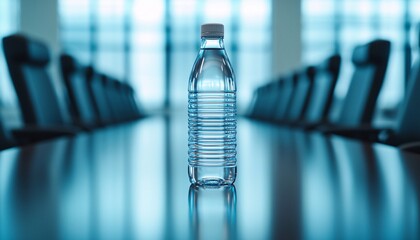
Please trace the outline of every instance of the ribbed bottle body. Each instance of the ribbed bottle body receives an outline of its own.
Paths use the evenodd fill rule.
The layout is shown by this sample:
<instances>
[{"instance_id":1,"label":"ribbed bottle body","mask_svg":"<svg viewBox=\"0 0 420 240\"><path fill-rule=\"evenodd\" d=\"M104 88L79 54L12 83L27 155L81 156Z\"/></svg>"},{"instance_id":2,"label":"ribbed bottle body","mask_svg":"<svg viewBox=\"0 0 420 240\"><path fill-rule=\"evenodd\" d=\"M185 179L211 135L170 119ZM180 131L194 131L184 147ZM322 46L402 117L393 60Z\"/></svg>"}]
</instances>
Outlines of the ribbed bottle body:
<instances>
[{"instance_id":1,"label":"ribbed bottle body","mask_svg":"<svg viewBox=\"0 0 420 240\"><path fill-rule=\"evenodd\" d=\"M188 170L191 183L202 185L221 185L232 184L236 178L236 119L237 115L236 98L236 85L233 71L224 49L216 48L206 48L202 46L190 76L188 101L189 157L189 165Z\"/></svg>"}]
</instances>

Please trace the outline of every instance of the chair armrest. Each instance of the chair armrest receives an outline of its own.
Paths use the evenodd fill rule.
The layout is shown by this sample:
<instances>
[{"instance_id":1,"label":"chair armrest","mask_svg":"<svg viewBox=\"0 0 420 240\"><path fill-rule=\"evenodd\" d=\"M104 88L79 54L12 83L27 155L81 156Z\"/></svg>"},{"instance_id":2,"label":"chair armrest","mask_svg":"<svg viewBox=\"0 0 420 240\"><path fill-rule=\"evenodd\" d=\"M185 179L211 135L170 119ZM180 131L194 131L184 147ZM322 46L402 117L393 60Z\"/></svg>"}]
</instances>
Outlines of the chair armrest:
<instances>
[{"instance_id":1,"label":"chair armrest","mask_svg":"<svg viewBox=\"0 0 420 240\"><path fill-rule=\"evenodd\" d=\"M0 144L0 150L4 150L5 149L17 146L17 144L15 140L13 139L3 139L3 140Z\"/></svg>"},{"instance_id":2,"label":"chair armrest","mask_svg":"<svg viewBox=\"0 0 420 240\"><path fill-rule=\"evenodd\" d=\"M412 142L404 144L403 144L399 146L398 146L400 150L407 151L415 153L419 153L420 155L420 142Z\"/></svg>"},{"instance_id":3,"label":"chair armrest","mask_svg":"<svg viewBox=\"0 0 420 240\"><path fill-rule=\"evenodd\" d=\"M82 130L76 127L68 126L51 127L33 126L25 126L25 127L14 129L11 131L13 135L20 144L25 144L38 141L64 136L71 136L76 134Z\"/></svg>"},{"instance_id":4,"label":"chair armrest","mask_svg":"<svg viewBox=\"0 0 420 240\"><path fill-rule=\"evenodd\" d=\"M324 123L311 123L303 121L299 121L301 122L295 122L289 125L290 126L294 128L299 128L304 130L305 131L309 131L314 130L318 127L322 125Z\"/></svg>"},{"instance_id":5,"label":"chair armrest","mask_svg":"<svg viewBox=\"0 0 420 240\"><path fill-rule=\"evenodd\" d=\"M386 143L392 138L393 132L391 129L386 129L374 128L369 126L361 127L349 127L329 126L324 127L320 127L316 129L320 131L324 134L330 135L331 134L343 136L351 138L361 139L362 140L374 142L382 142Z\"/></svg>"}]
</instances>

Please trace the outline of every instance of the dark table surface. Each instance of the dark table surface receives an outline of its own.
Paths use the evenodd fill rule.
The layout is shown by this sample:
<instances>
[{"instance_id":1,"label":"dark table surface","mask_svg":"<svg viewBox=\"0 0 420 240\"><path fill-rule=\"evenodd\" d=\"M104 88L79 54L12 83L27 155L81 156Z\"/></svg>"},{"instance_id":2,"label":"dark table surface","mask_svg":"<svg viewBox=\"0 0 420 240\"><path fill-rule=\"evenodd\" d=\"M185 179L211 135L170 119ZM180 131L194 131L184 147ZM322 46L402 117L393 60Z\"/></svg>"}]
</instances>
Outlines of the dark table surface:
<instances>
[{"instance_id":1,"label":"dark table surface","mask_svg":"<svg viewBox=\"0 0 420 240\"><path fill-rule=\"evenodd\" d=\"M114 126L69 138L63 138L26 147L7 150L0 153L0 239L223 239L227 238L250 239L295 238L318 239L419 239L420 155L401 152L395 148L378 144L369 144L337 137L326 137L319 134L277 127L244 119L238 121L238 175L235 186L218 189L203 189L191 187L187 175L187 124L185 118L153 117L133 123Z\"/></svg>"}]
</instances>

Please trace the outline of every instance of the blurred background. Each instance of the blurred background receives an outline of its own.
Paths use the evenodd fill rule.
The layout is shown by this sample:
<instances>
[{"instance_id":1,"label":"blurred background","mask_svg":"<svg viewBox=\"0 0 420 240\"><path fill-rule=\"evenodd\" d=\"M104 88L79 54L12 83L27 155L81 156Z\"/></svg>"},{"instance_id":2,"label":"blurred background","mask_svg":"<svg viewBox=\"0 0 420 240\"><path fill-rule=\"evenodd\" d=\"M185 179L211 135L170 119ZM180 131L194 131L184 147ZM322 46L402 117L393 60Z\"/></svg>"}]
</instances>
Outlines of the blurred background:
<instances>
[{"instance_id":1,"label":"blurred background","mask_svg":"<svg viewBox=\"0 0 420 240\"><path fill-rule=\"evenodd\" d=\"M240 112L244 111L252 97L253 90L264 83L272 80L283 73L289 72L301 66L320 62L333 53L340 53L344 60L335 94L338 100L345 96L352 71L350 58L354 46L378 38L388 39L393 43L385 82L379 100L379 110L390 111L396 109L404 93L405 80L413 59L417 55L418 23L420 16L420 1L411 0L199 0L0 0L0 38L15 32L22 32L46 42L52 51L53 63L50 68L59 96L64 88L58 68L58 55L63 52L73 54L81 64L92 65L98 70L132 85L136 90L143 108L150 112L175 110L187 111L187 84L190 72L200 45L200 24L208 22L219 22L225 24L225 42L227 51L237 76L238 88L238 107ZM0 106L4 121L8 125L20 120L18 104L2 51L0 57ZM64 107L67 96L60 96Z\"/></svg>"}]
</instances>

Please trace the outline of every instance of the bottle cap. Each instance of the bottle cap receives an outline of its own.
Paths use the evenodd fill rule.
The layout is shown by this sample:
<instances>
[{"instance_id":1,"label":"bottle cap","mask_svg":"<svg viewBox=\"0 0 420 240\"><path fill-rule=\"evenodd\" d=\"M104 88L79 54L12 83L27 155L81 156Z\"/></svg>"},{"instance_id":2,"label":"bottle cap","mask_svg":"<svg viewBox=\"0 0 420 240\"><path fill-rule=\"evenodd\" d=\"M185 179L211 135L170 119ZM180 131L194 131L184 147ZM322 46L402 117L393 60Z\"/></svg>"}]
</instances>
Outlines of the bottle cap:
<instances>
[{"instance_id":1,"label":"bottle cap","mask_svg":"<svg viewBox=\"0 0 420 240\"><path fill-rule=\"evenodd\" d=\"M205 24L201 25L201 37L223 37L224 35L224 26L223 24L215 23L207 23L209 24Z\"/></svg>"}]
</instances>

